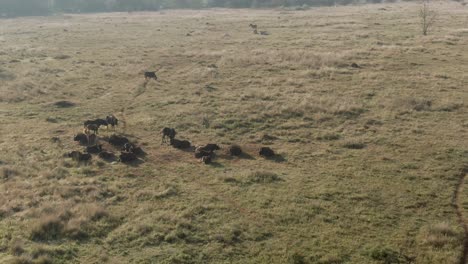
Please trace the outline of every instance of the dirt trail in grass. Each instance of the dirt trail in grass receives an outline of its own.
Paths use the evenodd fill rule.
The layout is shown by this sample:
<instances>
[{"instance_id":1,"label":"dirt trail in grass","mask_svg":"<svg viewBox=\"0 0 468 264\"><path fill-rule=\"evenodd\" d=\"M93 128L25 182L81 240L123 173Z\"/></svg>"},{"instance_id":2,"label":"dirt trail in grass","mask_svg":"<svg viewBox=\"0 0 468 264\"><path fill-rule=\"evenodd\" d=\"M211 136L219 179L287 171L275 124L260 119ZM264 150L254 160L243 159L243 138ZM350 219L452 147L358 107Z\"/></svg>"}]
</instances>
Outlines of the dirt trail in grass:
<instances>
[{"instance_id":1,"label":"dirt trail in grass","mask_svg":"<svg viewBox=\"0 0 468 264\"><path fill-rule=\"evenodd\" d=\"M462 252L461 254L459 263L462 264L466 264L468 261L468 226L467 219L464 218L464 215L462 202L460 199L460 195L461 195L463 191L463 187L466 177L468 173L468 167L465 167L462 171L459 177L458 183L457 183L453 198L453 204L456 210L456 213L460 224L464 230L464 240Z\"/></svg>"}]
</instances>

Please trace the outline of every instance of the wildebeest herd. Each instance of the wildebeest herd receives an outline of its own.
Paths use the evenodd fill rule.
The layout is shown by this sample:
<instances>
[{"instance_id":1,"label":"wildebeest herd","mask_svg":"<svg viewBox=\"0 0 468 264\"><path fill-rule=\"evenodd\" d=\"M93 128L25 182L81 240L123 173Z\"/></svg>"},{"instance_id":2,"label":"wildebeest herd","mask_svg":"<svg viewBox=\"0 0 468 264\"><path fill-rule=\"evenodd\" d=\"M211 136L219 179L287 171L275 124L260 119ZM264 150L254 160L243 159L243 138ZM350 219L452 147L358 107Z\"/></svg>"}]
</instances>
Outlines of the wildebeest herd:
<instances>
[{"instance_id":1,"label":"wildebeest herd","mask_svg":"<svg viewBox=\"0 0 468 264\"><path fill-rule=\"evenodd\" d=\"M133 143L126 137L114 134L109 137L98 137L100 127L106 127L107 132L110 125L114 130L118 123L118 119L112 114L103 119L99 118L92 120L88 120L83 123L84 128L82 133L79 133L74 136L74 141L85 147L84 152L76 151L72 151L64 155L80 162L89 162L92 158L92 154L96 154L102 159L108 161L119 161L125 163L130 163L139 159L137 158L146 154L140 147ZM222 149L216 144L211 143L203 146L193 147L191 143L187 140L180 140L175 138L177 134L174 128L165 127L160 132L162 136L161 144L167 143L167 139L169 139L169 144L173 147L179 149L194 149L194 156L202 162L206 164L211 163L215 156L215 151ZM257 154L266 158L272 158L276 155L272 149L267 147L262 147ZM113 146L119 148L120 153L118 157L112 152L103 148L103 144L99 144L101 140L106 141ZM241 147L237 145L232 145L228 148L230 156L241 156L243 153ZM153 72L144 72L145 79L153 79L158 80L154 70ZM250 24L250 26L256 31L258 25Z\"/></svg>"},{"instance_id":2,"label":"wildebeest herd","mask_svg":"<svg viewBox=\"0 0 468 264\"><path fill-rule=\"evenodd\" d=\"M84 128L82 133L79 133L74 136L74 140L84 147L83 153L79 151L72 151L65 155L75 160L81 162L86 162L92 159L92 154L97 154L99 158L110 162L115 161L119 161L125 163L129 163L137 160L139 156L145 155L145 152L138 146L130 141L128 138L114 134L109 137L99 137L98 135L100 127L105 127L108 131L110 126L113 130L118 124L118 120L114 115L110 115L103 119L88 120L83 123ZM100 142L101 141L107 141L111 145L118 148L121 153L117 156L110 150L106 150Z\"/></svg>"},{"instance_id":3,"label":"wildebeest herd","mask_svg":"<svg viewBox=\"0 0 468 264\"><path fill-rule=\"evenodd\" d=\"M88 120L84 122L83 132L74 135L74 140L84 147L83 152L74 150L65 155L79 162L87 162L91 160L93 154L108 162L119 161L123 163L131 163L138 160L142 156L146 155L142 148L133 143L125 136L114 134L104 137L98 137L100 127L105 127L109 131L109 126L115 129L118 124L118 120L114 115L110 115L103 119ZM178 149L194 151L194 157L204 163L207 164L211 163L215 157L215 151L222 149L216 144L212 143L201 146L194 146L187 140L181 140L176 138L177 133L174 128L165 127L160 132L162 137L161 144L168 143L173 147ZM275 156L274 151L270 148L266 147L262 147L258 153L261 157L270 158ZM241 156L243 152L240 146L236 145L230 145L228 151L230 156ZM112 150L106 148L103 144L100 144L103 140L115 149L116 148L120 152L117 156Z\"/></svg>"}]
</instances>

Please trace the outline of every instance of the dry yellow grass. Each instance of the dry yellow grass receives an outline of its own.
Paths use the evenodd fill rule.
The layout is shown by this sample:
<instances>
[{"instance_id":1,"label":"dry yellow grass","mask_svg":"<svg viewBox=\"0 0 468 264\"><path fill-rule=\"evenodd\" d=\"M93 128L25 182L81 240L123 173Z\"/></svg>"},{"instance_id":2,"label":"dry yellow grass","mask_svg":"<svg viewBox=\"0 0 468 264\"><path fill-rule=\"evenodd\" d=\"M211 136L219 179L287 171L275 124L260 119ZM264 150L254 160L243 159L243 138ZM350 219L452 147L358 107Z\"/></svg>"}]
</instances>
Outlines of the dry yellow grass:
<instances>
[{"instance_id":1,"label":"dry yellow grass","mask_svg":"<svg viewBox=\"0 0 468 264\"><path fill-rule=\"evenodd\" d=\"M456 263L460 258L463 235L452 201L460 170L468 163L467 122L468 8L456 3L442 3L438 6L439 18L433 32L423 38L419 32L416 5L407 3L309 9L305 11L275 10L216 10L121 13L4 19L0 23L0 263L387 263ZM116 131L127 135L147 152L144 162L136 166L106 163L95 157L90 165L78 164L62 156L65 152L82 149L72 139L87 119L102 117L112 112L123 122ZM192 154L160 145L159 131L166 126L175 127L179 137L198 145L214 142L223 146L213 166L207 166L194 159ZM257 149L267 144L282 156L283 160L266 160L258 156ZM225 148L231 144L239 144L251 158L229 158ZM158 69L159 80L145 82L142 71ZM254 35L248 26L255 22L268 36ZM53 104L65 100L74 104L64 109ZM466 209L468 198L466 191L458 197ZM101 136L111 135L111 131L101 130Z\"/></svg>"}]
</instances>

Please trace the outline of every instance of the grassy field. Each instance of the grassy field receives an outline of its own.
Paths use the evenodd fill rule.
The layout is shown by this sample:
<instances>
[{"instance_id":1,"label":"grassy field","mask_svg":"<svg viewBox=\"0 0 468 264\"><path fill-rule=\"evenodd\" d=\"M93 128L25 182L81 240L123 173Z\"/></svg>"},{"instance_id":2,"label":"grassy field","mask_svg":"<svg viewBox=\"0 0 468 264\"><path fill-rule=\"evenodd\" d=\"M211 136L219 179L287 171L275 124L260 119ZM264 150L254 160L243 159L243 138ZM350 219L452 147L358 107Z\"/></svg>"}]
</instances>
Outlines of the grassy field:
<instances>
[{"instance_id":1,"label":"grassy field","mask_svg":"<svg viewBox=\"0 0 468 264\"><path fill-rule=\"evenodd\" d=\"M463 187L463 169L468 163L468 7L455 3L438 4L438 21L429 36L421 36L415 4L398 4L316 8L305 11L275 10L237 10L169 11L150 13L120 13L5 19L0 21L0 261L4 263L429 263L459 263L463 247L464 232L456 212L456 204L462 216L468 209L468 191L455 186ZM72 140L86 119L104 117L112 112L122 121L115 133L125 134L139 143L148 154L139 165L110 164L95 157L90 165L81 165L63 156L67 151L83 149ZM218 143L223 147L213 165L203 165L191 153L160 145L160 131L164 126L175 127L180 138L190 140L193 144ZM241 145L251 158L230 158L226 153L227 145L235 143ZM256 153L261 146L269 146L281 155L283 160L265 160ZM144 81L143 71L158 70L159 81ZM255 35L248 26L253 23L270 35ZM64 99L75 105L64 108L54 104ZM101 137L114 133L103 129Z\"/></svg>"}]
</instances>

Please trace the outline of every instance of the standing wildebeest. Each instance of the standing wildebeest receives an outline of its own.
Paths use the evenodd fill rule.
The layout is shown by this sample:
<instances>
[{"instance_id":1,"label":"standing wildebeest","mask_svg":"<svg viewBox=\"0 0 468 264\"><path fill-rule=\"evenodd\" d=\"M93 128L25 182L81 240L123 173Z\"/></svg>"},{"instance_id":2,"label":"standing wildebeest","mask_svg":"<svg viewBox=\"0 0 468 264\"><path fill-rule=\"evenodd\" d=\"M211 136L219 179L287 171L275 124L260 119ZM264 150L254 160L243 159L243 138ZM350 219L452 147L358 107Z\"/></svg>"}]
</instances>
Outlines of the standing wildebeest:
<instances>
[{"instance_id":1,"label":"standing wildebeest","mask_svg":"<svg viewBox=\"0 0 468 264\"><path fill-rule=\"evenodd\" d=\"M257 30L257 25L255 24L249 24L249 28L250 27L255 30Z\"/></svg>"},{"instance_id":2,"label":"standing wildebeest","mask_svg":"<svg viewBox=\"0 0 468 264\"><path fill-rule=\"evenodd\" d=\"M164 127L161 131L162 136L162 140L161 144L162 144L168 141L166 141L166 137L167 137L171 140L173 140L175 138L176 134L176 132L174 128L172 128Z\"/></svg>"},{"instance_id":3,"label":"standing wildebeest","mask_svg":"<svg viewBox=\"0 0 468 264\"><path fill-rule=\"evenodd\" d=\"M149 79L153 79L157 80L156 72L154 71L150 72L146 72L145 71L144 76L146 80Z\"/></svg>"},{"instance_id":4,"label":"standing wildebeest","mask_svg":"<svg viewBox=\"0 0 468 264\"><path fill-rule=\"evenodd\" d=\"M98 132L98 130L99 126L95 124L89 124L85 126L85 133L88 134L91 132L93 132L95 134L99 133Z\"/></svg>"},{"instance_id":5,"label":"standing wildebeest","mask_svg":"<svg viewBox=\"0 0 468 264\"><path fill-rule=\"evenodd\" d=\"M118 119L113 115L108 115L106 118L106 120L107 124L112 126L112 128L113 128L118 125Z\"/></svg>"}]
</instances>

